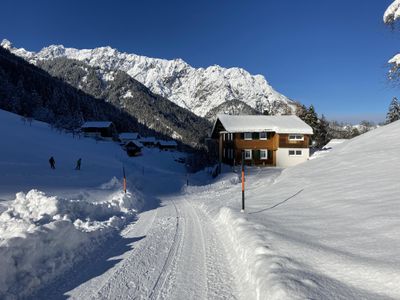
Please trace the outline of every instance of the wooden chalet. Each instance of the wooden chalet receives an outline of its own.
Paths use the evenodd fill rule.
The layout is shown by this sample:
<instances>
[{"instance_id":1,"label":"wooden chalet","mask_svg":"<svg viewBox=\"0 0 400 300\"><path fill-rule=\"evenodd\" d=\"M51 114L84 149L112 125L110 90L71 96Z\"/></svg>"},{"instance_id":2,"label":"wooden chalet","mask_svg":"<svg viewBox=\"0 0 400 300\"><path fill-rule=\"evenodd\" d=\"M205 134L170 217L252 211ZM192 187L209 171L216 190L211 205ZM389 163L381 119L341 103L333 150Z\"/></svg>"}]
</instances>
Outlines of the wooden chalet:
<instances>
[{"instance_id":1,"label":"wooden chalet","mask_svg":"<svg viewBox=\"0 0 400 300\"><path fill-rule=\"evenodd\" d=\"M92 137L104 139L114 140L118 137L117 132L115 126L112 122L108 121L89 121L84 123L81 127L81 132L87 137Z\"/></svg>"},{"instance_id":2,"label":"wooden chalet","mask_svg":"<svg viewBox=\"0 0 400 300\"><path fill-rule=\"evenodd\" d=\"M309 158L309 148L311 144L311 136L313 132L312 128L295 115L282 116L244 115L218 115L213 127L211 138L208 140L210 152L213 148L220 162L232 165L241 163L243 152L246 165L264 165L282 167L292 166L305 161Z\"/></svg>"},{"instance_id":3,"label":"wooden chalet","mask_svg":"<svg viewBox=\"0 0 400 300\"><path fill-rule=\"evenodd\" d=\"M126 151L129 157L130 156L136 156L141 154L141 149L143 148L143 144L142 144L138 141L127 141L129 142L125 143L123 147Z\"/></svg>"},{"instance_id":4,"label":"wooden chalet","mask_svg":"<svg viewBox=\"0 0 400 300\"><path fill-rule=\"evenodd\" d=\"M155 147L157 143L157 141L155 137L141 137L139 141L145 146L148 147Z\"/></svg>"},{"instance_id":5,"label":"wooden chalet","mask_svg":"<svg viewBox=\"0 0 400 300\"><path fill-rule=\"evenodd\" d=\"M139 133L133 132L124 132L119 134L119 139L121 143L126 143L130 141L133 141L140 140L141 136L140 137Z\"/></svg>"}]
</instances>

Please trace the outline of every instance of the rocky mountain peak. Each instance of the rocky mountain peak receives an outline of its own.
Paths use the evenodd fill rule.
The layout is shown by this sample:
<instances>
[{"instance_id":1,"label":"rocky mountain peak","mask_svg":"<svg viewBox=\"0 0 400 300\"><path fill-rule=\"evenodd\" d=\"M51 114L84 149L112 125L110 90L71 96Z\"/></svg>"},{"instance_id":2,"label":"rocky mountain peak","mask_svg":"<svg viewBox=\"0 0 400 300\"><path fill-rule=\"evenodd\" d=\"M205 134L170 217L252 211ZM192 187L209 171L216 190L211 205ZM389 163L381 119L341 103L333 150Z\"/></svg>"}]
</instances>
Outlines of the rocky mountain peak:
<instances>
[{"instance_id":1,"label":"rocky mountain peak","mask_svg":"<svg viewBox=\"0 0 400 300\"><path fill-rule=\"evenodd\" d=\"M194 68L181 59L168 60L143 56L121 52L109 46L90 49L84 49L66 48L61 45L52 45L44 48L38 52L30 52L23 49L14 48L10 42L6 40L2 42L2 46L9 49L13 53L22 57L34 64L39 60L48 60L60 57L78 60L94 67L98 67L107 72L123 71L147 87L153 92L162 96L200 116L204 116L212 109L219 106L225 102L236 99L261 112L272 106L277 107L284 107L284 111L277 110L273 113L294 112L296 103L274 90L262 75L252 75L244 69L235 67L231 68L226 68L216 65L205 68Z\"/></svg>"}]
</instances>

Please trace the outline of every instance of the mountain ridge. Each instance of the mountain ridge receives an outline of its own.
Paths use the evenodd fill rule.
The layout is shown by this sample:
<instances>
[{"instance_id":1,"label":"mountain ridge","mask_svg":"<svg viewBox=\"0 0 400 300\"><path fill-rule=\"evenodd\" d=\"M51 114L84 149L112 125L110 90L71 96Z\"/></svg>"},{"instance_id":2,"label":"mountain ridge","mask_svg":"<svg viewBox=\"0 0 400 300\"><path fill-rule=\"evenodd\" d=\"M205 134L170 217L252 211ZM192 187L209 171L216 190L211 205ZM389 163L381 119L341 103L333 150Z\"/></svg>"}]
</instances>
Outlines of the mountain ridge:
<instances>
[{"instance_id":1,"label":"mountain ridge","mask_svg":"<svg viewBox=\"0 0 400 300\"><path fill-rule=\"evenodd\" d=\"M286 113L289 109L294 114L297 103L274 90L263 75L252 75L241 67L225 68L215 65L204 68L194 68L180 58L172 60L143 56L119 51L109 46L90 49L67 48L61 45L51 45L36 52L27 51L23 48L15 48L9 40L3 40L0 46L36 65L41 60L48 60L60 57L64 57L81 61L91 66L99 67L110 72L119 70L123 71L150 89L153 93L158 94L202 117L206 115L210 110L226 102L239 99L251 107L261 112L272 107L286 107L282 110L277 110L269 114L276 114Z\"/></svg>"},{"instance_id":2,"label":"mountain ridge","mask_svg":"<svg viewBox=\"0 0 400 300\"><path fill-rule=\"evenodd\" d=\"M9 111L49 123L58 128L77 129L85 120L112 120L116 125L118 130L133 130L145 135L153 135L160 138L171 137L192 148L201 147L202 140L211 126L207 121L159 96L152 93L144 86L122 72L115 74L116 80L109 84L110 90L103 90L101 77L109 74L98 74L88 66L80 62L75 69L68 67L68 63L57 65L64 69L65 75L71 76L72 80L67 80L61 76L54 76L44 69L29 63L24 59L13 54L0 46L0 108ZM90 74L93 78L90 82L91 94L86 89L74 87L74 80ZM113 96L123 92L121 86L130 89L131 95L116 98ZM123 101L116 104L116 100ZM128 105L126 109L121 105ZM97 93L93 92L97 88ZM53 61L45 61L49 63Z\"/></svg>"}]
</instances>

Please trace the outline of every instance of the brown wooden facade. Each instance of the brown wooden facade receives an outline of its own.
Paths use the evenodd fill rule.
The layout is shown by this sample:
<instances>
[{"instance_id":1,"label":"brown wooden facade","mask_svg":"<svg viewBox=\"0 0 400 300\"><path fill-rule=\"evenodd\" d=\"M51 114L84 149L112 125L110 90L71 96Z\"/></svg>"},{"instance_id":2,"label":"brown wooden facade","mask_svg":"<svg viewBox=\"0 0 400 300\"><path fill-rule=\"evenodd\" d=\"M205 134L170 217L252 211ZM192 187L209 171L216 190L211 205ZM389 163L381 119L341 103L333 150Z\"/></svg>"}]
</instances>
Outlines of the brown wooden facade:
<instances>
[{"instance_id":1,"label":"brown wooden facade","mask_svg":"<svg viewBox=\"0 0 400 300\"><path fill-rule=\"evenodd\" d=\"M255 165L276 166L276 151L280 148L308 148L310 144L310 135L302 135L304 140L289 140L289 134L280 134L273 132L267 132L267 139L265 140L259 138L259 133L252 133L252 139L247 141L244 137L244 133L228 133L223 131L219 133L219 137L214 136L214 139L218 140L219 149L219 160L224 163L232 165L241 164L242 156L242 152L246 150L252 150L252 159L245 159L245 165ZM260 154L260 150L267 150L268 152L267 159L261 159Z\"/></svg>"},{"instance_id":2,"label":"brown wooden facade","mask_svg":"<svg viewBox=\"0 0 400 300\"><path fill-rule=\"evenodd\" d=\"M311 140L309 135L302 135L304 139L303 141L291 140L290 141L289 136L293 134L280 134L279 135L279 147L282 148L309 148L311 144Z\"/></svg>"}]
</instances>

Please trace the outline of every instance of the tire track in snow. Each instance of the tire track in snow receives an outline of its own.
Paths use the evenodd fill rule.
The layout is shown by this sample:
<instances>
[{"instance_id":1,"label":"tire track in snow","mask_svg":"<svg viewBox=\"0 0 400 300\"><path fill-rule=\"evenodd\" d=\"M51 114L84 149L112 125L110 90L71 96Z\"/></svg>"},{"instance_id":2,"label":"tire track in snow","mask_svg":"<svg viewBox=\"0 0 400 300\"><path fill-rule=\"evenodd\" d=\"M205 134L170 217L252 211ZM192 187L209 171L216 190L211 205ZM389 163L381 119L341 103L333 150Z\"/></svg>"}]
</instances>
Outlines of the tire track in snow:
<instances>
[{"instance_id":1,"label":"tire track in snow","mask_svg":"<svg viewBox=\"0 0 400 300\"><path fill-rule=\"evenodd\" d=\"M192 200L181 196L173 199L164 199L162 206L154 210L145 212L139 215L139 220L126 228L121 234L126 239L143 237L131 245L132 249L122 251L120 255L112 258L110 254L105 254L86 262L82 269L76 270L75 274L79 276L81 272L91 275L87 279L63 294L55 293L59 297L46 297L52 293L47 293L41 298L52 299L70 297L74 299L196 299L235 299L235 283L232 277L225 251L212 220L200 210L192 205ZM96 265L111 261L116 259L122 260L105 271L96 273ZM128 247L122 238L117 244L111 245L110 249L116 247L122 249Z\"/></svg>"},{"instance_id":2,"label":"tire track in snow","mask_svg":"<svg viewBox=\"0 0 400 300\"><path fill-rule=\"evenodd\" d=\"M163 288L156 299L236 299L236 284L227 260L224 246L221 243L211 219L192 205L190 201L182 197L175 201L180 214L184 229L182 233L183 238L181 242L174 258L173 263L169 264L170 268L169 273Z\"/></svg>"},{"instance_id":3,"label":"tire track in snow","mask_svg":"<svg viewBox=\"0 0 400 300\"><path fill-rule=\"evenodd\" d=\"M105 285L99 289L93 299L148 299L156 281L160 274L171 250L171 248L174 244L174 237L176 233L176 219L177 221L176 211L169 205L163 207L157 208L158 214L149 231L149 232L140 248L130 254L129 257L124 259L122 263L113 276L108 278Z\"/></svg>"},{"instance_id":4,"label":"tire track in snow","mask_svg":"<svg viewBox=\"0 0 400 300\"><path fill-rule=\"evenodd\" d=\"M176 258L177 254L180 250L182 245L182 241L184 237L184 228L182 228L184 225L180 220L182 217L179 210L176 205L174 200L171 200L176 212L176 231L174 237L173 243L171 247L160 274L157 279L152 290L151 291L148 298L151 299L158 299L161 292L171 272L171 266Z\"/></svg>"}]
</instances>

